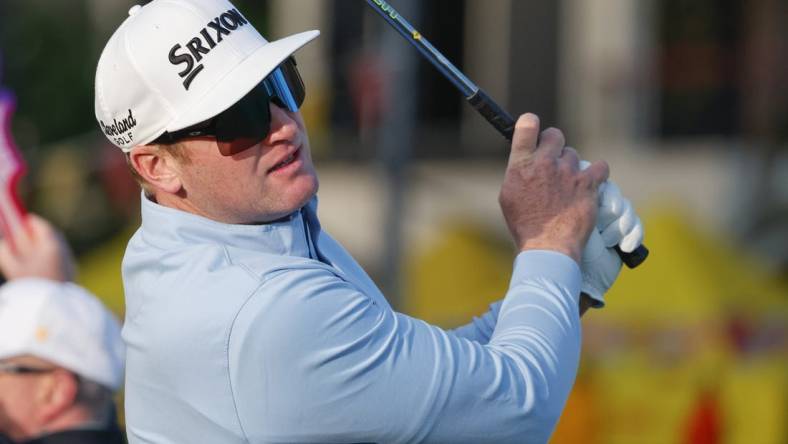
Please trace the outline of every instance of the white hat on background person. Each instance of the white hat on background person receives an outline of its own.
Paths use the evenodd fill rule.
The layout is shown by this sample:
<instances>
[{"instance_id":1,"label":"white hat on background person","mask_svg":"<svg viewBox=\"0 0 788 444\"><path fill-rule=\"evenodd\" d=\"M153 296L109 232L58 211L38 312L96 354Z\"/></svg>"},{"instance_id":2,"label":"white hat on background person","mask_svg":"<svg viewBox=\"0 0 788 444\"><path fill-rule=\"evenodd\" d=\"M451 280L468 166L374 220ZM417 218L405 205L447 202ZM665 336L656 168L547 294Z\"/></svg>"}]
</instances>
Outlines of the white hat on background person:
<instances>
[{"instance_id":1,"label":"white hat on background person","mask_svg":"<svg viewBox=\"0 0 788 444\"><path fill-rule=\"evenodd\" d=\"M127 153L135 146L150 143L165 132L174 132L205 121L227 109L247 94L278 66L297 50L318 36L320 31L307 31L270 42L263 38L247 19L227 0L156 0L141 6L134 6L126 19L110 38L98 62L95 81L95 114L101 130L111 142Z\"/></svg>"},{"instance_id":2,"label":"white hat on background person","mask_svg":"<svg viewBox=\"0 0 788 444\"><path fill-rule=\"evenodd\" d=\"M64 368L82 377L115 390L121 386L123 380L124 358L124 347L120 333L120 326L117 320L97 298L84 289L72 283L66 283L36 278L24 278L10 281L0 287L0 359L29 355L45 360Z\"/></svg>"}]
</instances>

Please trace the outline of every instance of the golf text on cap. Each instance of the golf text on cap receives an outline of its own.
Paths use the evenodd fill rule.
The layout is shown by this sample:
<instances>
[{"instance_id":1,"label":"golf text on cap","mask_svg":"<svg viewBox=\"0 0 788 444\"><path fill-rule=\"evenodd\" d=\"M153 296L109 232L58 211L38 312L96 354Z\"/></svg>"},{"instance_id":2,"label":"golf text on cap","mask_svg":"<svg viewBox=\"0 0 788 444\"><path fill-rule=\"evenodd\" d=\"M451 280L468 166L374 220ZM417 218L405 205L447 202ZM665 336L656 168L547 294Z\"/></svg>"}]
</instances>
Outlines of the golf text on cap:
<instances>
[{"instance_id":1,"label":"golf text on cap","mask_svg":"<svg viewBox=\"0 0 788 444\"><path fill-rule=\"evenodd\" d=\"M138 124L130 108L128 111L128 116L118 121L117 119L113 119L113 123L109 125L100 120L99 122L103 132L109 137L113 139L120 144L126 144L131 143L133 139L130 131Z\"/></svg>"},{"instance_id":2,"label":"golf text on cap","mask_svg":"<svg viewBox=\"0 0 788 444\"><path fill-rule=\"evenodd\" d=\"M205 67L201 64L195 66L195 62L199 62L203 59L203 54L207 54L219 43L223 40L223 36L229 35L238 28L249 23L240 13L237 9L232 9L216 17L203 28L198 35L193 38L185 45L188 52L184 51L177 53L184 47L180 44L177 44L170 49L169 56L169 62L174 65L186 64L185 68L177 74L183 79L183 86L187 90L194 79L202 70ZM215 32L212 37L210 29Z\"/></svg>"}]
</instances>

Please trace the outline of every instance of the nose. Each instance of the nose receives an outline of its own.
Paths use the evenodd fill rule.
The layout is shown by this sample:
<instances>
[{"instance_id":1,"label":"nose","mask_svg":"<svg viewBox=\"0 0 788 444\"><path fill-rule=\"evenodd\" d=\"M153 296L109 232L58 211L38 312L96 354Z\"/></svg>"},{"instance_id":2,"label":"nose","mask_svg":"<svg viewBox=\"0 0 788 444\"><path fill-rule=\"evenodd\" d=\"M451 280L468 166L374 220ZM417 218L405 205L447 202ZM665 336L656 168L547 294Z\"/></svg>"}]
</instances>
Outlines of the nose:
<instances>
[{"instance_id":1,"label":"nose","mask_svg":"<svg viewBox=\"0 0 788 444\"><path fill-rule=\"evenodd\" d=\"M299 129L299 124L292 114L286 111L273 103L269 103L271 119L270 129L267 142L270 144L274 144L281 142L294 143L298 137Z\"/></svg>"}]
</instances>

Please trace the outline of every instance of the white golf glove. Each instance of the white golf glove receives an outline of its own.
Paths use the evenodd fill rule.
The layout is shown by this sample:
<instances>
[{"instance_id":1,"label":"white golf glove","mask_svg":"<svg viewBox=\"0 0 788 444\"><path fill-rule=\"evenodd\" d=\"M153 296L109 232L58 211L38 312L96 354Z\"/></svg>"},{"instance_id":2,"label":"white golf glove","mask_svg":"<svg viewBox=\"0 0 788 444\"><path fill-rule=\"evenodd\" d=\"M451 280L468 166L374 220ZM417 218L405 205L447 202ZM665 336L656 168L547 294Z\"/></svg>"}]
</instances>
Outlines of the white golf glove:
<instances>
[{"instance_id":1,"label":"white golf glove","mask_svg":"<svg viewBox=\"0 0 788 444\"><path fill-rule=\"evenodd\" d=\"M613 248L616 244L625 252L631 252L642 243L644 233L642 224L630 202L623 197L617 185L609 180L600 186L600 205L597 218L596 229L592 231L581 259L582 284L581 291L594 299L594 308L600 308L604 306L604 295L616 279L623 263ZM581 168L586 169L589 163L581 160Z\"/></svg>"}]
</instances>

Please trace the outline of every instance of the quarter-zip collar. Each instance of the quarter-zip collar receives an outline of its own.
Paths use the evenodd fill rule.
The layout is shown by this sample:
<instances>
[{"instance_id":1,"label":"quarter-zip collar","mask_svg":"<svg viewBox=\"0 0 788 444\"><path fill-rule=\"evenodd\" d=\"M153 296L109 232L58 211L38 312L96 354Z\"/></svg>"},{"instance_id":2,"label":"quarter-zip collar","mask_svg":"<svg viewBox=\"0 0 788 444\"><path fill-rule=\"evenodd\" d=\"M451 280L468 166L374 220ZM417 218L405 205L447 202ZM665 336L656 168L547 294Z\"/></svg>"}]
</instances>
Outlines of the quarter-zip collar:
<instances>
[{"instance_id":1,"label":"quarter-zip collar","mask_svg":"<svg viewBox=\"0 0 788 444\"><path fill-rule=\"evenodd\" d=\"M270 223L255 225L227 224L179 210L163 206L152 201L142 195L142 231L148 244L162 249L179 248L186 241L196 244L214 243L247 250L284 255L320 259L321 255L316 247L321 228L316 215L317 198L313 197L304 207L289 216Z\"/></svg>"}]
</instances>

